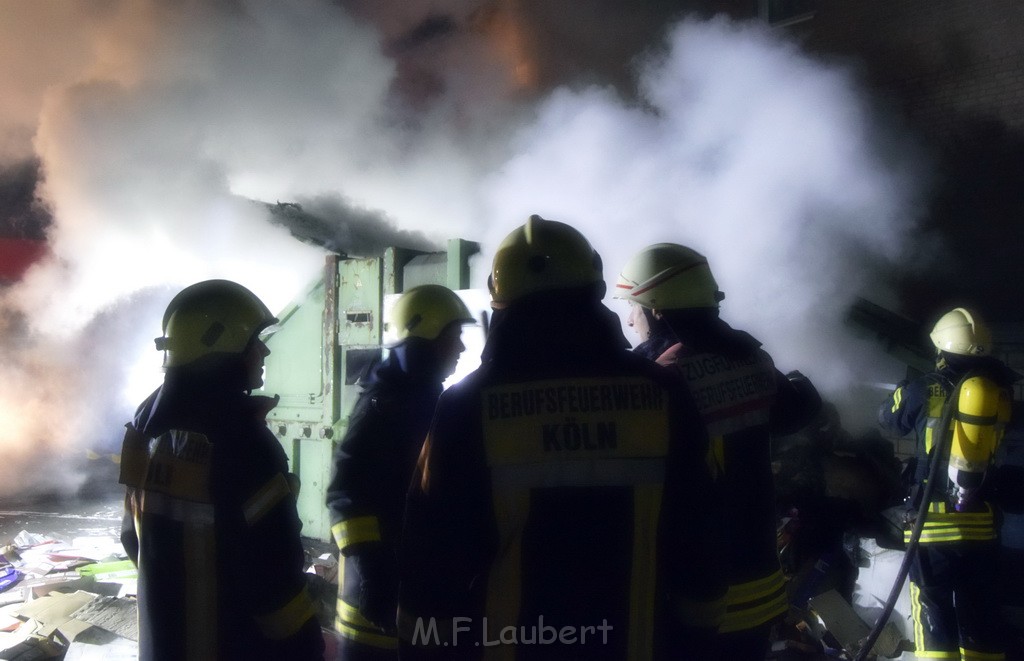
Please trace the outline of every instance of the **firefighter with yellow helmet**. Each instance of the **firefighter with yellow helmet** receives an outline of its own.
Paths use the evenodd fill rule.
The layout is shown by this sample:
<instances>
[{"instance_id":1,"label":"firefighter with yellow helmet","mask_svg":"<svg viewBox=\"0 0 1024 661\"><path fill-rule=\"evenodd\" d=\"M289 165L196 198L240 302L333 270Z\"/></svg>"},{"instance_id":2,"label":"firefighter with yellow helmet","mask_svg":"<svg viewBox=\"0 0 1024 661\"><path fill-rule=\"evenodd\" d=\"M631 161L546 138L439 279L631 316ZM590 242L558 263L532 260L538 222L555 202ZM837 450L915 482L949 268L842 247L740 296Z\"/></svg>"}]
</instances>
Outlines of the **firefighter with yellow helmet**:
<instances>
[{"instance_id":1,"label":"firefighter with yellow helmet","mask_svg":"<svg viewBox=\"0 0 1024 661\"><path fill-rule=\"evenodd\" d=\"M934 658L973 660L996 660L1005 658L1001 639L997 573L998 557L997 534L988 485L991 463L1009 419L1012 402L1012 384L1021 377L992 355L991 332L974 312L959 306L940 316L929 336L936 350L936 370L913 380L901 382L879 409L879 423L898 436L914 432L917 439L915 486L907 505L916 510L927 492L929 503L916 553L910 566L911 594L916 655ZM938 481L928 489L927 480L932 462L938 462ZM945 412L951 421L949 429L941 428ZM940 445L944 450L938 457L933 450Z\"/></svg>"},{"instance_id":2,"label":"firefighter with yellow helmet","mask_svg":"<svg viewBox=\"0 0 1024 661\"><path fill-rule=\"evenodd\" d=\"M342 659L397 659L398 645L395 629L398 584L397 551L406 492L444 380L452 374L465 347L461 340L462 325L474 323L468 308L451 289L429 283L409 289L395 302L388 328L392 341L387 357L370 368L350 418L347 433L335 449L332 476L325 495L333 532L342 560L335 625L339 638Z\"/></svg>"},{"instance_id":3,"label":"firefighter with yellow helmet","mask_svg":"<svg viewBox=\"0 0 1024 661\"><path fill-rule=\"evenodd\" d=\"M776 516L770 451L772 434L797 432L820 410L821 400L811 383L796 371L784 377L756 339L729 326L719 315L719 304L723 297L705 257L690 247L672 243L658 243L640 250L621 270L614 296L627 300L632 309L627 323L641 334L640 352L681 375L694 397L708 431L711 445L707 460L725 495L725 515L721 523L726 531L729 586L715 659L723 661L764 660L773 624L788 608L784 581L776 550Z\"/></svg>"},{"instance_id":4,"label":"firefighter with yellow helmet","mask_svg":"<svg viewBox=\"0 0 1024 661\"><path fill-rule=\"evenodd\" d=\"M270 353L259 334L277 320L260 299L242 285L226 280L208 280L188 286L174 297L166 309L157 348L164 351L164 383L140 405L133 421L126 426L120 481L127 486L126 511L121 539L129 556L138 567L139 660L146 661L179 661L183 659L322 659L323 638L306 585L300 523L283 450L266 427L265 416L277 400L249 393L262 385L263 360Z\"/></svg>"},{"instance_id":5,"label":"firefighter with yellow helmet","mask_svg":"<svg viewBox=\"0 0 1024 661\"><path fill-rule=\"evenodd\" d=\"M569 225L534 215L504 238L495 253L489 282L493 314L480 368L442 394L410 490L403 536L399 623L403 658L473 658L704 659L718 623L713 607L724 593L715 534L720 521L711 480L702 460L707 439L692 402L677 378L630 352L617 317L600 302L605 292L601 259L584 235Z\"/></svg>"}]
</instances>

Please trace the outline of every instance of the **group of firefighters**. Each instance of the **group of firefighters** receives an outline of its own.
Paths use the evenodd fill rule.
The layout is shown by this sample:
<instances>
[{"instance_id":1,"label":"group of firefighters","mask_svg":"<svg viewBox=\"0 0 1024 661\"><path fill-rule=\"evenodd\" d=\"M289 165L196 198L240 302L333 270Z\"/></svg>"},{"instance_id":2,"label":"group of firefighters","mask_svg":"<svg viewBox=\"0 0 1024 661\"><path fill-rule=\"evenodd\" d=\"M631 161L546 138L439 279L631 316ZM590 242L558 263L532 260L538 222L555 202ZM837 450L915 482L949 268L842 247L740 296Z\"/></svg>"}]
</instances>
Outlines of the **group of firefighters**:
<instances>
[{"instance_id":1,"label":"group of firefighters","mask_svg":"<svg viewBox=\"0 0 1024 661\"><path fill-rule=\"evenodd\" d=\"M683 245L662 242L643 249L622 266L613 296L630 302L628 324L641 338L633 351L617 316L601 302L607 293L601 258L584 236L570 225L533 216L497 246L488 283L493 311L479 368L445 391L442 385L465 349L460 332L473 316L455 293L438 285L418 286L402 294L391 315L397 341L362 380L363 389L336 452L326 501L340 558L336 622L339 659L448 659L463 658L764 660L773 627L789 607L777 553L771 438L800 430L818 413L822 400L811 382L796 370L783 375L757 340L720 319L721 293L704 256ZM277 320L255 294L232 281L212 280L187 287L172 300L163 318L164 384L141 405L126 431L121 480L127 487L124 546L139 569L140 660L322 659L325 646L305 581L295 481L264 417L277 401L250 393L261 386L263 361L269 351L259 335ZM937 350L937 371L897 387L880 410L880 423L897 433L919 435L918 487L915 497L931 499L911 575L917 654L927 658L1003 660L993 598L996 532L992 508L985 500L985 476L1009 416L1013 372L993 357L986 328L968 311L959 307L942 317L931 334Z\"/></svg>"}]
</instances>

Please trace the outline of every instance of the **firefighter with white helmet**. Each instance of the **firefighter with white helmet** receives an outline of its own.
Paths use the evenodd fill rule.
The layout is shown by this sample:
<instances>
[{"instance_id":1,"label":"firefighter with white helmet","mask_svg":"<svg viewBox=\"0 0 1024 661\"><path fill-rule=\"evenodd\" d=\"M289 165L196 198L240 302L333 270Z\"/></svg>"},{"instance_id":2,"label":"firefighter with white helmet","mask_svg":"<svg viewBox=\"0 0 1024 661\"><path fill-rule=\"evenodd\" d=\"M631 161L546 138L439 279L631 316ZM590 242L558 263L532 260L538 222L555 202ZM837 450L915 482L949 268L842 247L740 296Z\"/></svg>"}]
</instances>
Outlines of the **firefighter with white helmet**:
<instances>
[{"instance_id":1,"label":"firefighter with white helmet","mask_svg":"<svg viewBox=\"0 0 1024 661\"><path fill-rule=\"evenodd\" d=\"M914 432L917 439L915 486L906 505L917 511L927 491L930 502L910 570L916 653L920 656L959 659L1005 659L1001 637L997 581L998 550L996 525L988 482L992 460L1009 419L1012 405L1012 384L1021 377L992 355L991 332L973 311L959 306L941 315L929 334L936 351L936 370L913 380L901 382L879 409L879 423L898 436ZM929 469L937 460L938 482L928 488ZM952 426L942 430L943 414L950 416ZM944 449L940 456L934 456L936 446Z\"/></svg>"},{"instance_id":2,"label":"firefighter with white helmet","mask_svg":"<svg viewBox=\"0 0 1024 661\"><path fill-rule=\"evenodd\" d=\"M703 659L718 624L710 605L719 603L725 587L717 566L720 547L713 542L719 521L712 481L702 460L707 439L692 402L679 380L629 351L617 317L600 302L605 292L601 260L589 241L571 225L535 216L506 236L495 252L489 284L494 311L480 368L442 394L410 490L403 536L399 626L403 658L476 658L497 652L519 657L627 659Z\"/></svg>"},{"instance_id":3,"label":"firefighter with white helmet","mask_svg":"<svg viewBox=\"0 0 1024 661\"><path fill-rule=\"evenodd\" d=\"M266 426L265 417L277 400L248 393L262 385L263 360L270 353L259 334L277 320L260 299L242 285L226 280L207 280L185 288L168 304L156 348L164 351L165 378L162 386L143 402L126 431L122 453L120 482L127 486L126 513L121 537L128 555L138 565L139 659L145 661L193 659L322 659L323 638L306 585L300 522L284 452Z\"/></svg>"},{"instance_id":4,"label":"firefighter with white helmet","mask_svg":"<svg viewBox=\"0 0 1024 661\"><path fill-rule=\"evenodd\" d=\"M348 430L334 452L332 476L325 495L334 537L341 555L342 567L339 583L335 628L340 635L341 656L346 659L397 659L398 645L395 630L398 583L397 553L404 503L413 469L445 379L454 372L459 356L466 349L460 338L463 325L474 323L471 313L455 292L441 285L429 284L408 289L395 303L389 323L390 348L387 358L371 367L366 378L361 381L362 390L349 419Z\"/></svg>"},{"instance_id":5,"label":"firefighter with white helmet","mask_svg":"<svg viewBox=\"0 0 1024 661\"><path fill-rule=\"evenodd\" d=\"M729 579L726 613L721 625L716 658L722 661L764 660L772 626L788 608L784 581L776 551L776 518L770 450L772 433L793 433L803 427L820 410L821 400L811 383L796 371L784 377L756 339L727 325L718 314L723 296L704 256L690 247L672 243L658 243L645 248L632 257L622 269L616 285L615 296L626 300L632 305L628 324L642 334L638 351L680 374L689 386L708 430L711 445L707 460L723 489L726 506L725 525L728 537L726 551Z\"/></svg>"}]
</instances>

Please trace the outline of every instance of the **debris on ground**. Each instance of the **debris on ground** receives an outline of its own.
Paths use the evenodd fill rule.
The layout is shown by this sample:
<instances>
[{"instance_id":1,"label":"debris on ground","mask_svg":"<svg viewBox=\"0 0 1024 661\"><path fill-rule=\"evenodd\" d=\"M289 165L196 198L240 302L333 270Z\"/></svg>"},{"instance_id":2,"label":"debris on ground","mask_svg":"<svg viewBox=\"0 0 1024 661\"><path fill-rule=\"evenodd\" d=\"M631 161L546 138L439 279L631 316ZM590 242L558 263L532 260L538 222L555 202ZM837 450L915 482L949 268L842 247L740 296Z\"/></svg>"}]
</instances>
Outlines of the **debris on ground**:
<instances>
[{"instance_id":1,"label":"debris on ground","mask_svg":"<svg viewBox=\"0 0 1024 661\"><path fill-rule=\"evenodd\" d=\"M24 530L0 548L0 661L135 661L138 656L137 598L137 571L117 538L105 535L77 537L69 543L56 539L55 535L34 533ZM325 549L315 548L309 554L306 573L321 619L327 627L333 622L337 577L337 558Z\"/></svg>"}]
</instances>

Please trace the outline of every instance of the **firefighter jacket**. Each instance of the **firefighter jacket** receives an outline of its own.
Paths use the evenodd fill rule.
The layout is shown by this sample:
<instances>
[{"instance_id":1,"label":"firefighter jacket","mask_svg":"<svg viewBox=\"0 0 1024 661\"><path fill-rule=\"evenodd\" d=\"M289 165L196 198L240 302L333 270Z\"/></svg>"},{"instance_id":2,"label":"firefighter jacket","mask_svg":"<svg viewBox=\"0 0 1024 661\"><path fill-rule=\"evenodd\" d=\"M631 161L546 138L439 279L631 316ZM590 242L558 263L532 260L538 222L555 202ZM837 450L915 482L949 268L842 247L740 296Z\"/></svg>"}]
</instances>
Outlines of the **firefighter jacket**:
<instances>
[{"instance_id":1,"label":"firefighter jacket","mask_svg":"<svg viewBox=\"0 0 1024 661\"><path fill-rule=\"evenodd\" d=\"M287 458L263 420L276 401L226 389L216 381L169 370L163 386L144 402L127 428L122 452L121 481L127 488L122 544L138 568L139 659L143 661L186 661L240 659L322 659L323 639L306 586L303 549L295 497L287 476Z\"/></svg>"},{"instance_id":2,"label":"firefighter jacket","mask_svg":"<svg viewBox=\"0 0 1024 661\"><path fill-rule=\"evenodd\" d=\"M592 298L536 295L495 313L480 368L442 395L410 489L400 556L402 568L398 617L403 658L578 658L599 659L704 658L701 644L713 639L721 611L708 607L720 602L725 590L717 532L720 521L714 486L703 462L707 437L683 386L672 374L629 352L616 316Z\"/></svg>"},{"instance_id":3,"label":"firefighter jacket","mask_svg":"<svg viewBox=\"0 0 1024 661\"><path fill-rule=\"evenodd\" d=\"M762 625L788 610L787 596L777 550L777 518L771 456L772 434L792 434L807 424L820 410L821 400L815 388L803 375L783 376L757 340L715 318L707 332L699 334L688 347L676 343L657 360L679 373L688 385L708 432L710 442L707 460L712 473L723 489L724 499L729 589L726 599L727 609L720 631L726 633L752 629Z\"/></svg>"},{"instance_id":4,"label":"firefighter jacket","mask_svg":"<svg viewBox=\"0 0 1024 661\"><path fill-rule=\"evenodd\" d=\"M339 589L335 627L346 639L373 647L398 650L394 629L398 592L397 553L406 494L423 440L426 435L442 385L442 376L435 374L410 373L403 368L398 354L411 346L393 350L390 356L372 369L349 419L348 431L335 449L332 476L326 495L333 536L343 557L344 569Z\"/></svg>"},{"instance_id":5,"label":"firefighter jacket","mask_svg":"<svg viewBox=\"0 0 1024 661\"><path fill-rule=\"evenodd\" d=\"M932 490L931 502L920 540L921 545L967 540L988 541L996 539L995 519L992 506L988 501L987 472L1009 418L1012 405L1011 386L1020 376L993 357L971 357L943 353L937 370L901 384L888 396L879 409L879 424L900 437L914 431L917 443L914 480L916 487L908 506L915 509L927 478L944 408L955 387L967 376L960 393L957 410L952 412L950 435L938 474L940 481ZM957 493L965 493L961 487L968 487L970 502L956 504ZM908 542L912 531L908 529L904 536Z\"/></svg>"}]
</instances>

